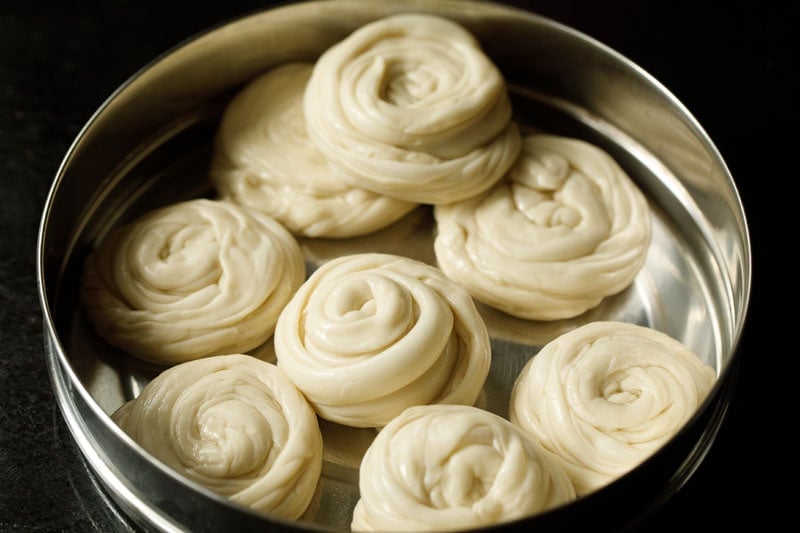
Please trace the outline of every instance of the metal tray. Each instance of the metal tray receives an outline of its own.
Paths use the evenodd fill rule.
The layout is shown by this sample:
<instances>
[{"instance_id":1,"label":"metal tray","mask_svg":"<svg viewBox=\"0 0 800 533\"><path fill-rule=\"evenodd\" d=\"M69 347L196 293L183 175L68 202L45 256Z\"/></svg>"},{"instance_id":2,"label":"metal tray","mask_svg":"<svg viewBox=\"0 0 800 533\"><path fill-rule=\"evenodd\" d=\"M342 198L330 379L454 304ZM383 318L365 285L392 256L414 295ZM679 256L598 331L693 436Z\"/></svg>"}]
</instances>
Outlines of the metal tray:
<instances>
[{"instance_id":1,"label":"metal tray","mask_svg":"<svg viewBox=\"0 0 800 533\"><path fill-rule=\"evenodd\" d=\"M39 236L38 280L46 331L45 348L54 390L68 426L94 473L118 504L146 530L167 531L257 530L284 528L347 531L358 493L358 461L375 432L322 423L326 446L323 475L317 497L307 517L295 523L276 521L235 505L163 467L110 422L109 414L137 393L161 369L136 360L104 344L85 321L77 301L78 281L86 252L112 228L158 206L184 199L214 194L206 177L213 135L227 100L248 80L269 67L288 60L313 60L325 49L365 22L399 11L423 11L447 16L471 29L507 78L517 121L525 127L583 138L610 152L647 195L655 212L652 244L644 267L631 287L578 318L553 322L524 321L480 305L492 338L493 360L481 406L505 417L512 383L529 357L558 334L592 320L620 320L654 327L682 341L716 369L719 379L708 399L681 433L651 459L607 487L566 506L524 520L527 526L550 531L589 524L602 531L621 528L674 492L691 476L713 441L724 416L735 375L736 349L749 304L751 251L745 217L734 182L712 142L689 112L659 83L621 55L574 30L528 12L490 3L401 1L375 3L348 0L297 3L254 13L205 32L160 57L118 89L92 117L65 156L45 206ZM310 271L321 262L350 252L377 251L401 254L434 264L431 208L422 206L403 219L376 234L344 240L300 239ZM273 358L268 342L258 355Z\"/></svg>"}]
</instances>

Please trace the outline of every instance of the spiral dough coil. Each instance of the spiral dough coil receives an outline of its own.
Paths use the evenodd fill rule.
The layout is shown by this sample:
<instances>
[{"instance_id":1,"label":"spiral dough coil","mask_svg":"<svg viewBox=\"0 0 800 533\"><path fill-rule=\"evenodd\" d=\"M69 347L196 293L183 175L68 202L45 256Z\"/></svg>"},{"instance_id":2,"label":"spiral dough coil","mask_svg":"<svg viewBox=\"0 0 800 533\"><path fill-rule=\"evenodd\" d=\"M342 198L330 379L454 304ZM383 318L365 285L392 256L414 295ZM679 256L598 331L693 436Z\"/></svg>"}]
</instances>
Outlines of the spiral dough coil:
<instances>
[{"instance_id":1,"label":"spiral dough coil","mask_svg":"<svg viewBox=\"0 0 800 533\"><path fill-rule=\"evenodd\" d=\"M316 62L304 96L304 106L308 135L329 161L341 171L341 176L355 185L406 201L433 204L455 201L480 193L501 178L517 157L520 147L520 130L511 119L512 111L504 78L471 34L461 26L445 18L421 14L400 14L386 17L363 26L326 50Z\"/></svg>"},{"instance_id":2,"label":"spiral dough coil","mask_svg":"<svg viewBox=\"0 0 800 533\"><path fill-rule=\"evenodd\" d=\"M390 254L367 253L340 257L325 264L315 271L297 292L279 317L274 339L278 364L290 379L306 396L322 418L353 427L381 427L407 407L420 404L439 403L473 404L478 398L488 374L491 354L488 331L469 294L434 267L418 261Z\"/></svg>"},{"instance_id":3,"label":"spiral dough coil","mask_svg":"<svg viewBox=\"0 0 800 533\"><path fill-rule=\"evenodd\" d=\"M507 420L490 412L474 407L455 405L434 405L409 408L383 428L366 452L361 464L359 482L360 498L355 507L351 529L355 531L405 531L463 530L492 525L536 514L573 500L576 494L563 469L534 442Z\"/></svg>"},{"instance_id":4,"label":"spiral dough coil","mask_svg":"<svg viewBox=\"0 0 800 533\"><path fill-rule=\"evenodd\" d=\"M367 234L387 226L412 210L417 204L400 201L350 185L332 172L326 160L308 139L302 107L303 94L313 64L298 62L278 66L257 77L242 89L227 106L217 133L210 175L222 197L263 212L279 221L297 236L341 238Z\"/></svg>"},{"instance_id":5,"label":"spiral dough coil","mask_svg":"<svg viewBox=\"0 0 800 533\"><path fill-rule=\"evenodd\" d=\"M161 462L185 477L239 504L276 517L295 519L301 517L313 499L321 472L323 443L316 416L302 395L274 365L247 355L233 354L215 356L176 365L162 372L145 387L137 398L125 403L111 417L130 437Z\"/></svg>"},{"instance_id":6,"label":"spiral dough coil","mask_svg":"<svg viewBox=\"0 0 800 533\"><path fill-rule=\"evenodd\" d=\"M575 317L599 305L603 298L619 293L631 284L644 264L651 237L651 212L645 197L623 170L606 152L582 140L545 134L525 136L520 157L505 179L484 194L464 201L435 207L437 230L434 246L439 266L448 276L465 285L475 298L507 313L524 319L555 320Z\"/></svg>"},{"instance_id":7,"label":"spiral dough coil","mask_svg":"<svg viewBox=\"0 0 800 533\"><path fill-rule=\"evenodd\" d=\"M87 258L81 288L83 308L99 334L112 344L150 362L169 365L211 355L244 352L258 347L272 335L280 311L305 278L305 263L298 243L288 230L272 218L228 202L198 199L164 206L109 234Z\"/></svg>"},{"instance_id":8,"label":"spiral dough coil","mask_svg":"<svg viewBox=\"0 0 800 533\"><path fill-rule=\"evenodd\" d=\"M509 411L510 421L527 432L557 457L572 480L578 495L584 495L604 486L637 466L674 436L695 413L710 391L716 379L714 370L680 342L657 330L633 324L609 321L600 321L587 324L560 336L546 345L524 367L513 386Z\"/></svg>"}]
</instances>

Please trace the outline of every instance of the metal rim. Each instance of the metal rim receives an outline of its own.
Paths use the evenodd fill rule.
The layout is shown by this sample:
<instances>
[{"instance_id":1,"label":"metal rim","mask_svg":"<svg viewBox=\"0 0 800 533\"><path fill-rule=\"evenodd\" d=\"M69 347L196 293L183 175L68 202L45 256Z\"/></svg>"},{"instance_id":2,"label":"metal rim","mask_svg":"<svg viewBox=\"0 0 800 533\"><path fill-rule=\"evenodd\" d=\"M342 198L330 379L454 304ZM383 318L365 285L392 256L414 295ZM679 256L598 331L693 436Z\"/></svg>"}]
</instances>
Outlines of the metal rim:
<instances>
[{"instance_id":1,"label":"metal rim","mask_svg":"<svg viewBox=\"0 0 800 533\"><path fill-rule=\"evenodd\" d=\"M148 524L161 531L183 531L171 518L156 511L122 482L109 467L97 443L88 437L86 427L69 393L76 393L81 400L111 432L116 430L77 377L64 350L57 341L58 337L45 286L44 265L46 258L45 232L56 191L71 158L74 148L95 121L102 113L106 105L119 95L131 81L138 77L138 73L117 90L94 114L81 131L61 164L47 199L41 223L37 245L37 282L47 336L46 343L47 360L51 379L63 415L72 434L91 467L119 504L140 523ZM677 470L673 470L668 483L662 486L652 506L659 505L682 487L702 462L711 446L725 417L728 402L735 383L735 367L738 360L736 349L744 324L744 317L749 305L751 270L749 255L745 260L743 276L745 280L744 300L739 303L739 320L734 332L732 358L720 374L720 378L701 409L682 433L692 435L702 421L710 420L693 446L674 455L669 462L681 464ZM586 501L568 505L569 509L556 509L523 521L531 524L540 522L545 525L558 521L575 505L593 506L591 497ZM694 121L694 126L711 148L715 147L702 128L680 102L648 74L634 65L640 73L673 99L687 117ZM745 221L743 239L749 250L750 238ZM588 37L566 28L584 40ZM721 166L726 167L722 158L717 154ZM741 216L744 221L744 213L739 200ZM738 196L735 186L730 178L733 191ZM126 436L117 431L119 437L124 440ZM618 55L612 49L606 51Z\"/></svg>"}]
</instances>

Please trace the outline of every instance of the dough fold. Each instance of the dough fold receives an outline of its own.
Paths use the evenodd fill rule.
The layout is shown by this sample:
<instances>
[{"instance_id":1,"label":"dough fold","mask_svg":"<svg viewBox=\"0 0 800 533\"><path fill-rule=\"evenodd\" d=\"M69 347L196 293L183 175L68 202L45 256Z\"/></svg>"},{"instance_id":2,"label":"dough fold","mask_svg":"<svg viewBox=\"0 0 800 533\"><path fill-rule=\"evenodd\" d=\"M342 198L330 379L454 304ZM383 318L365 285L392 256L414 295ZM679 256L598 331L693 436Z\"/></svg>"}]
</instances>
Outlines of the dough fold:
<instances>
[{"instance_id":1,"label":"dough fold","mask_svg":"<svg viewBox=\"0 0 800 533\"><path fill-rule=\"evenodd\" d=\"M308 278L279 316L274 338L278 364L290 379L306 396L322 418L352 427L381 427L407 407L420 404L443 403L473 404L477 400L488 375L491 353L488 331L469 294L431 265L391 254L367 253L340 257L324 264Z\"/></svg>"},{"instance_id":2,"label":"dough fold","mask_svg":"<svg viewBox=\"0 0 800 533\"><path fill-rule=\"evenodd\" d=\"M124 404L112 415L112 419L135 441L153 456L178 473L236 503L276 517L296 519L302 516L313 499L321 473L323 442L316 415L305 399L276 366L248 355L233 354L215 356L183 363L165 370L144 387L138 397Z\"/></svg>"},{"instance_id":3,"label":"dough fold","mask_svg":"<svg viewBox=\"0 0 800 533\"><path fill-rule=\"evenodd\" d=\"M312 70L312 63L295 62L277 66L248 83L227 106L216 136L210 175L221 197L261 211L282 223L296 236L342 238L368 234L387 226L412 210L417 204L394 199L349 184L331 171L326 160L308 139L302 105L304 89Z\"/></svg>"},{"instance_id":4,"label":"dough fold","mask_svg":"<svg viewBox=\"0 0 800 533\"><path fill-rule=\"evenodd\" d=\"M578 139L535 133L524 138L521 155L505 179L483 194L463 201L434 207L437 230L434 247L439 266L447 275L465 286L476 299L507 313L524 319L555 320L575 317L599 305L603 298L619 293L630 285L644 264L651 239L651 211L645 197L623 170L608 154L595 146Z\"/></svg>"},{"instance_id":5,"label":"dough fold","mask_svg":"<svg viewBox=\"0 0 800 533\"><path fill-rule=\"evenodd\" d=\"M609 321L599 321L587 324L560 336L546 345L523 368L512 389L509 411L510 421L525 430L558 459L572 480L578 495L584 495L606 485L636 467L671 439L695 413L710 391L716 379L714 370L680 342L657 330L633 324Z\"/></svg>"},{"instance_id":6,"label":"dough fold","mask_svg":"<svg viewBox=\"0 0 800 533\"><path fill-rule=\"evenodd\" d=\"M506 419L475 407L456 405L411 406L384 427L367 450L361 463L359 480L360 498L355 507L351 527L353 531L404 531L463 530L484 527L533 515L573 500L576 496L571 482L559 464L543 451L541 447Z\"/></svg>"},{"instance_id":7,"label":"dough fold","mask_svg":"<svg viewBox=\"0 0 800 533\"><path fill-rule=\"evenodd\" d=\"M292 234L272 218L229 202L198 199L169 205L149 213L131 223L114 230L87 256L81 287L82 306L98 333L110 343L146 361L167 365L216 354L244 352L258 347L272 335L279 313L305 278L305 265L301 249Z\"/></svg>"},{"instance_id":8,"label":"dough fold","mask_svg":"<svg viewBox=\"0 0 800 533\"><path fill-rule=\"evenodd\" d=\"M520 132L514 121L505 81L499 70L482 50L478 41L465 28L445 18L421 14L398 14L365 25L325 51L316 62L304 96L304 107L309 137L340 172L341 176L355 185L410 202L434 204L459 200L482 192L502 177L520 152Z\"/></svg>"}]
</instances>

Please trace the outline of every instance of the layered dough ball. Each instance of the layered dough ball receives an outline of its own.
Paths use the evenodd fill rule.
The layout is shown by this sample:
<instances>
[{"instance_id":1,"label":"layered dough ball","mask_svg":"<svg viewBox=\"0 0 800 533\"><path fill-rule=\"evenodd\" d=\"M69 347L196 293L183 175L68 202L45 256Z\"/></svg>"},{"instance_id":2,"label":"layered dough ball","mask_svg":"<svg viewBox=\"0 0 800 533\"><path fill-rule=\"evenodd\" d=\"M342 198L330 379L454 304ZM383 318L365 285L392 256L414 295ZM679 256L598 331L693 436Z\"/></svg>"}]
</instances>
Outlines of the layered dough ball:
<instances>
[{"instance_id":1,"label":"layered dough ball","mask_svg":"<svg viewBox=\"0 0 800 533\"><path fill-rule=\"evenodd\" d=\"M247 355L235 354L215 356L172 366L152 380L135 399L123 404L111 418L135 441L156 458L178 473L236 503L276 517L294 519L301 517L313 499L321 473L323 442L316 415L305 399L276 366Z\"/></svg>"},{"instance_id":2,"label":"layered dough ball","mask_svg":"<svg viewBox=\"0 0 800 533\"><path fill-rule=\"evenodd\" d=\"M388 254L366 253L340 257L324 264L309 277L280 315L274 337L278 365L309 400L322 418L352 427L381 427L409 406L436 403L472 405L478 398L489 372L491 352L488 331L469 294L434 267L408 258Z\"/></svg>"},{"instance_id":3,"label":"layered dough ball","mask_svg":"<svg viewBox=\"0 0 800 533\"><path fill-rule=\"evenodd\" d=\"M716 379L715 371L682 343L655 329L623 322L600 321L587 324L560 336L546 345L526 364L513 387L509 411L509 419L527 432L558 459L572 480L578 495L583 495L602 487L636 467L672 438L695 413L710 391Z\"/></svg>"},{"instance_id":4,"label":"layered dough ball","mask_svg":"<svg viewBox=\"0 0 800 533\"><path fill-rule=\"evenodd\" d=\"M549 320L572 318L595 307L606 297L619 293L630 285L644 264L651 239L651 211L644 195L616 162L603 150L582 140L545 134L525 136L521 155L504 180L482 195L460 202L434 207L437 230L434 246L439 267L450 277L467 287L475 298L507 313L524 319Z\"/></svg>"},{"instance_id":5,"label":"layered dough ball","mask_svg":"<svg viewBox=\"0 0 800 533\"><path fill-rule=\"evenodd\" d=\"M517 157L520 147L520 132L511 119L512 111L504 78L473 36L463 27L447 19L426 14L398 14L365 25L325 51L316 63L304 97L304 106L309 136L345 179L357 186L411 202L435 204L460 200L482 192L501 178Z\"/></svg>"},{"instance_id":6,"label":"layered dough ball","mask_svg":"<svg viewBox=\"0 0 800 533\"><path fill-rule=\"evenodd\" d=\"M264 212L284 224L291 231L298 236L341 238L367 234L387 226L412 210L416 204L394 199L348 184L356 180L344 180L333 174L326 160L308 139L302 107L303 93L312 70L311 63L290 63L276 67L253 80L238 93L226 108L216 137L210 175L221 197Z\"/></svg>"},{"instance_id":7,"label":"layered dough ball","mask_svg":"<svg viewBox=\"0 0 800 533\"><path fill-rule=\"evenodd\" d=\"M168 365L217 354L245 352L261 345L272 335L279 313L305 278L305 264L301 249L292 234L273 218L228 202L197 199L169 205L149 213L109 234L87 258L81 288L83 309L99 334L112 344L146 361Z\"/></svg>"},{"instance_id":8,"label":"layered dough ball","mask_svg":"<svg viewBox=\"0 0 800 533\"><path fill-rule=\"evenodd\" d=\"M360 499L355 506L351 529L355 531L404 531L463 530L489 526L533 515L573 500L576 496L571 482L561 467L532 440L506 419L475 407L456 405L435 405L410 407L383 428L366 452L361 464L359 477Z\"/></svg>"}]
</instances>

